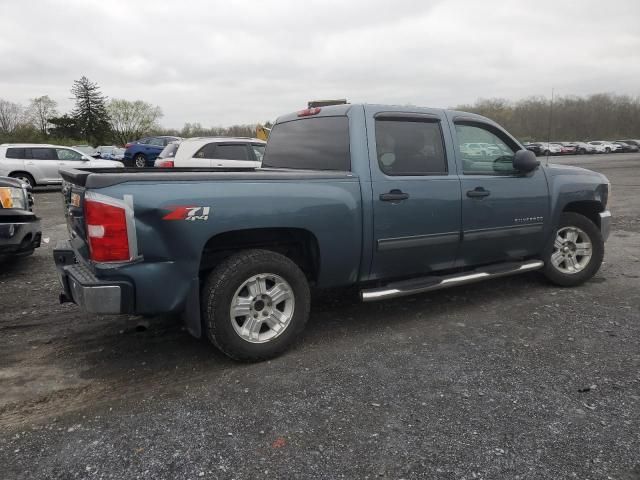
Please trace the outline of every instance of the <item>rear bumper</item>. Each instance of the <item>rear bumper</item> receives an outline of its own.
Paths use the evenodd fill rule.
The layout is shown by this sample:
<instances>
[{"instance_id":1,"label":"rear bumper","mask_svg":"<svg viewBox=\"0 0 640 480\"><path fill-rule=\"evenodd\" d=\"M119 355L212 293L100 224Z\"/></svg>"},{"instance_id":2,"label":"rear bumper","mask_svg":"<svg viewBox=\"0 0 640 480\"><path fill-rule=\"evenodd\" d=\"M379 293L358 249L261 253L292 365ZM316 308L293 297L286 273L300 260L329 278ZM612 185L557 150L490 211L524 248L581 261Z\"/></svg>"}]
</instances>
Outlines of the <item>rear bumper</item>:
<instances>
[{"instance_id":1,"label":"rear bumper","mask_svg":"<svg viewBox=\"0 0 640 480\"><path fill-rule=\"evenodd\" d=\"M41 243L41 226L40 219L30 212L22 212L14 214L6 210L0 217L0 256L14 256L27 255L33 253L34 249L39 247Z\"/></svg>"},{"instance_id":2,"label":"rear bumper","mask_svg":"<svg viewBox=\"0 0 640 480\"><path fill-rule=\"evenodd\" d=\"M606 210L606 211L599 213L600 219L600 228L603 239L605 242L608 238L610 233L611 227L611 223L612 217L610 211Z\"/></svg>"},{"instance_id":3,"label":"rear bumper","mask_svg":"<svg viewBox=\"0 0 640 480\"><path fill-rule=\"evenodd\" d=\"M125 314L134 312L134 287L129 281L103 281L97 278L88 266L80 263L76 263L75 254L67 240L58 243L53 253L58 275L63 291L60 295L61 304L69 301L75 303L87 312L99 314Z\"/></svg>"}]
</instances>

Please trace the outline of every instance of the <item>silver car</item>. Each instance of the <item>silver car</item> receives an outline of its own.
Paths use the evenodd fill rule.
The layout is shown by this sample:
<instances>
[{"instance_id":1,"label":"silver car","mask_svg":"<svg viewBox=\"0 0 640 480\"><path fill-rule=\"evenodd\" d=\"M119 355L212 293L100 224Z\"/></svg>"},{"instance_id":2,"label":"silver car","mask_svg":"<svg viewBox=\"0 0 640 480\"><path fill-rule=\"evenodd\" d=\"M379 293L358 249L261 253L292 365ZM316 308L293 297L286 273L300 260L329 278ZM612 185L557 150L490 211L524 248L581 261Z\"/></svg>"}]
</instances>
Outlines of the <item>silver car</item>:
<instances>
[{"instance_id":1,"label":"silver car","mask_svg":"<svg viewBox=\"0 0 640 480\"><path fill-rule=\"evenodd\" d=\"M73 148L46 144L1 144L0 149L0 176L6 176L20 179L31 186L61 184L62 179L58 171L62 168L82 168L87 167L116 168L124 166L122 162L109 160L95 159Z\"/></svg>"}]
</instances>

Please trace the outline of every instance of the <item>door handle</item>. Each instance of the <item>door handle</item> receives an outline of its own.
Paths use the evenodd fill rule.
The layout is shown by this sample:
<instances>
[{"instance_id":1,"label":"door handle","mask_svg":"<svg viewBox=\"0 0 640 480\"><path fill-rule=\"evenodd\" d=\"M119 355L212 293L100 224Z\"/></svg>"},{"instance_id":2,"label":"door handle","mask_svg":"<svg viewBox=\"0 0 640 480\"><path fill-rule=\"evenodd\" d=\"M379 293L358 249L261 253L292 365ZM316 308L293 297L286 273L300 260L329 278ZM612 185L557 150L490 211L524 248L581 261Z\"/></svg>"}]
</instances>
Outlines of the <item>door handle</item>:
<instances>
[{"instance_id":1,"label":"door handle","mask_svg":"<svg viewBox=\"0 0 640 480\"><path fill-rule=\"evenodd\" d=\"M482 187L477 187L473 190L471 190L467 191L466 195L471 198L479 198L486 197L490 195L490 191L486 190Z\"/></svg>"},{"instance_id":2,"label":"door handle","mask_svg":"<svg viewBox=\"0 0 640 480\"><path fill-rule=\"evenodd\" d=\"M405 193L398 189L392 189L390 192L381 194L379 197L381 201L400 201L405 200L409 198L409 194Z\"/></svg>"}]
</instances>

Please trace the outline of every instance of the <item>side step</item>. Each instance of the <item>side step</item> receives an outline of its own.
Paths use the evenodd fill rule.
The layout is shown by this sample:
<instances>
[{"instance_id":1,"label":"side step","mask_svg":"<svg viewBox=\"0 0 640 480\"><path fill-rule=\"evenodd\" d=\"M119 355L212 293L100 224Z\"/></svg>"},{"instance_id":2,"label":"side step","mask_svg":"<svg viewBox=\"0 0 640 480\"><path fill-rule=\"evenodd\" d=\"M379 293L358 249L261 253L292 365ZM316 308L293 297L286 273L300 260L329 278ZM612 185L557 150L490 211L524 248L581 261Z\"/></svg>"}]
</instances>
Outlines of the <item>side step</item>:
<instances>
[{"instance_id":1,"label":"side step","mask_svg":"<svg viewBox=\"0 0 640 480\"><path fill-rule=\"evenodd\" d=\"M391 283L383 287L361 290L360 294L362 301L367 302L405 296L447 288L476 282L487 279L501 277L540 269L544 266L544 262L539 260L531 260L524 262L512 262L487 266L476 270L445 276L430 276Z\"/></svg>"}]
</instances>

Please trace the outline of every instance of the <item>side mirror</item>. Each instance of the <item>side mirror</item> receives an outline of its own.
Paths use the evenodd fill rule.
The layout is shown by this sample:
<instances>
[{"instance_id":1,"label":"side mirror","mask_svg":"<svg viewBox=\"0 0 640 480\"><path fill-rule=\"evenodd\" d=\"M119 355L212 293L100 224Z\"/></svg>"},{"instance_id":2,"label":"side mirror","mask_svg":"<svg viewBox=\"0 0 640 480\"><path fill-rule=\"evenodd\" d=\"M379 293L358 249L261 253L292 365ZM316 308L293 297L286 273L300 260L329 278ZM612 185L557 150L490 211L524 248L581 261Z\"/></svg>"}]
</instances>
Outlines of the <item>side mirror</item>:
<instances>
[{"instance_id":1,"label":"side mirror","mask_svg":"<svg viewBox=\"0 0 640 480\"><path fill-rule=\"evenodd\" d=\"M516 151L513 160L513 168L518 171L527 173L533 171L538 167L540 163L537 159L534 153L526 149Z\"/></svg>"}]
</instances>

